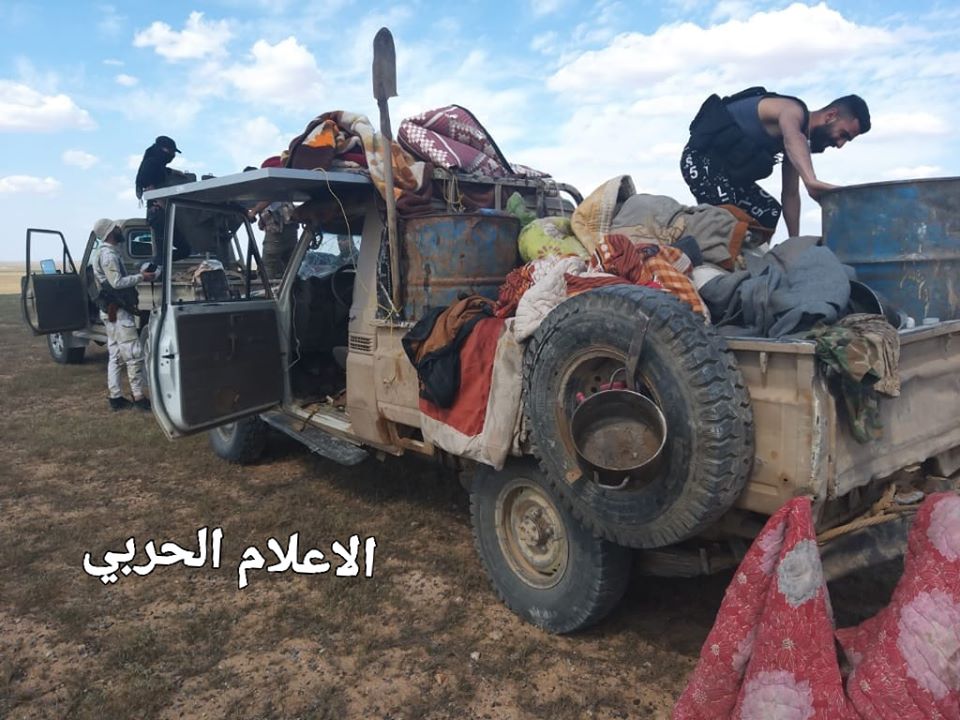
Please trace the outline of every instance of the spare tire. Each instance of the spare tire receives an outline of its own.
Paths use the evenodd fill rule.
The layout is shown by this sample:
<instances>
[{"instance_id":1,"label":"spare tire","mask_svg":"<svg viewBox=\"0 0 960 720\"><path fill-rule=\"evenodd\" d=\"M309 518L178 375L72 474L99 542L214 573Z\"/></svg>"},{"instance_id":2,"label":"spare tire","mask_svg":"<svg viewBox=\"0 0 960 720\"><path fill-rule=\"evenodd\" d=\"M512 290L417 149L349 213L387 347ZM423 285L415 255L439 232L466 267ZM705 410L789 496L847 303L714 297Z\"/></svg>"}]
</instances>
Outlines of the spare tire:
<instances>
[{"instance_id":1,"label":"spare tire","mask_svg":"<svg viewBox=\"0 0 960 720\"><path fill-rule=\"evenodd\" d=\"M588 291L565 301L549 314L528 344L524 360L524 403L534 451L550 481L578 519L598 534L621 545L638 548L663 547L694 536L715 521L733 505L749 477L754 452L753 419L747 390L734 358L721 337L686 305L665 292L640 286L624 285ZM641 314L649 318L636 373L637 387L660 407L668 423L663 469L655 480L618 489L603 487L578 465L569 424L579 394L592 395L616 373L623 380L626 356Z\"/></svg>"}]
</instances>

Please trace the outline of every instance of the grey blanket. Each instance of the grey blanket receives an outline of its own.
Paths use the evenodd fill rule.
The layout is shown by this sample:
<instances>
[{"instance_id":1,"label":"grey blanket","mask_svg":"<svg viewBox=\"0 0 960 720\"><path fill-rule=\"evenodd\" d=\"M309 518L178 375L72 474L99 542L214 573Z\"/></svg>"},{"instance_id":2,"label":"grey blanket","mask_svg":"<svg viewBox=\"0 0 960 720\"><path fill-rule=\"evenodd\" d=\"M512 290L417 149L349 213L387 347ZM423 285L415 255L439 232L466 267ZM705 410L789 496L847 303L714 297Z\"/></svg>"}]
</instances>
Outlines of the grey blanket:
<instances>
[{"instance_id":1,"label":"grey blanket","mask_svg":"<svg viewBox=\"0 0 960 720\"><path fill-rule=\"evenodd\" d=\"M710 280L699 291L721 333L733 336L780 337L808 330L818 322L833 323L845 313L850 296L850 280L856 278L852 269L842 264L830 249L817 245L819 238L806 236L788 239L763 256L744 253L747 269Z\"/></svg>"}]
</instances>

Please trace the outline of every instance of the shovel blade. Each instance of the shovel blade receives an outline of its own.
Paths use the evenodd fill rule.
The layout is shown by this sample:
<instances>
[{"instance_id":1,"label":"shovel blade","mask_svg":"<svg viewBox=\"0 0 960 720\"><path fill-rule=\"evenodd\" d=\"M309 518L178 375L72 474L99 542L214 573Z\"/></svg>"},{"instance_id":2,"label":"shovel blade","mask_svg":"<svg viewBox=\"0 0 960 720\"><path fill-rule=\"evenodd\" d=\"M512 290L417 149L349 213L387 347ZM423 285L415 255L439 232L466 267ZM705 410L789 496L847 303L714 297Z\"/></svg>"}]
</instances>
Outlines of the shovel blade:
<instances>
[{"instance_id":1,"label":"shovel blade","mask_svg":"<svg viewBox=\"0 0 960 720\"><path fill-rule=\"evenodd\" d=\"M397 96L396 85L396 61L394 40L389 29L385 27L379 30L374 38L373 49L373 91L374 97L378 102Z\"/></svg>"}]
</instances>

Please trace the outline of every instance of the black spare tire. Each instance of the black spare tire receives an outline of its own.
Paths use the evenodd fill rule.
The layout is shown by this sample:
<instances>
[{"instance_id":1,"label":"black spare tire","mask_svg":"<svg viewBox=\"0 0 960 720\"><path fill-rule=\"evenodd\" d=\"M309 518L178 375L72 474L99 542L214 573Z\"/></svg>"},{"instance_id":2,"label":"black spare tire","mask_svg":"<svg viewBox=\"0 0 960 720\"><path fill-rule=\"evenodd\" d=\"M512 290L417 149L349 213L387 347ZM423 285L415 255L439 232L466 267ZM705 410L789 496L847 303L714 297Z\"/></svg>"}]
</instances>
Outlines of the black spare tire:
<instances>
[{"instance_id":1,"label":"black spare tire","mask_svg":"<svg viewBox=\"0 0 960 720\"><path fill-rule=\"evenodd\" d=\"M753 418L746 386L733 356L720 336L686 305L663 291L625 284L589 291L567 300L550 313L529 342L524 358L524 398L533 449L550 481L578 519L599 535L625 546L639 548L663 547L691 537L713 523L734 504L749 477L754 452ZM641 314L649 319L636 370L637 387L660 407L668 424L662 471L648 483L629 483L622 490L603 487L577 463L569 421L578 403L578 393L589 397L612 379L623 379L626 357Z\"/></svg>"}]
</instances>

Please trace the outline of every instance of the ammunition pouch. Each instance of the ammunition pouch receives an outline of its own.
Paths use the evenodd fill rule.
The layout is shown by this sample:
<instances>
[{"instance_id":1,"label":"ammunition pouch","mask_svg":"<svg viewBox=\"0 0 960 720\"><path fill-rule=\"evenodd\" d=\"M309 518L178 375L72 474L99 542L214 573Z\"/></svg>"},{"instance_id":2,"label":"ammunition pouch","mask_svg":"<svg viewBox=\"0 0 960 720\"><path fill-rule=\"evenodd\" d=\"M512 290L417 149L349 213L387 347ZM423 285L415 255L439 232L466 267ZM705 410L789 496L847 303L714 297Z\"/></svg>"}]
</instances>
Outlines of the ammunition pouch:
<instances>
[{"instance_id":1,"label":"ammunition pouch","mask_svg":"<svg viewBox=\"0 0 960 720\"><path fill-rule=\"evenodd\" d=\"M131 314L136 315L139 311L139 297L137 289L134 287L125 288L117 290L104 281L101 285L97 298L97 305L101 311L110 314L110 306L125 310Z\"/></svg>"}]
</instances>

